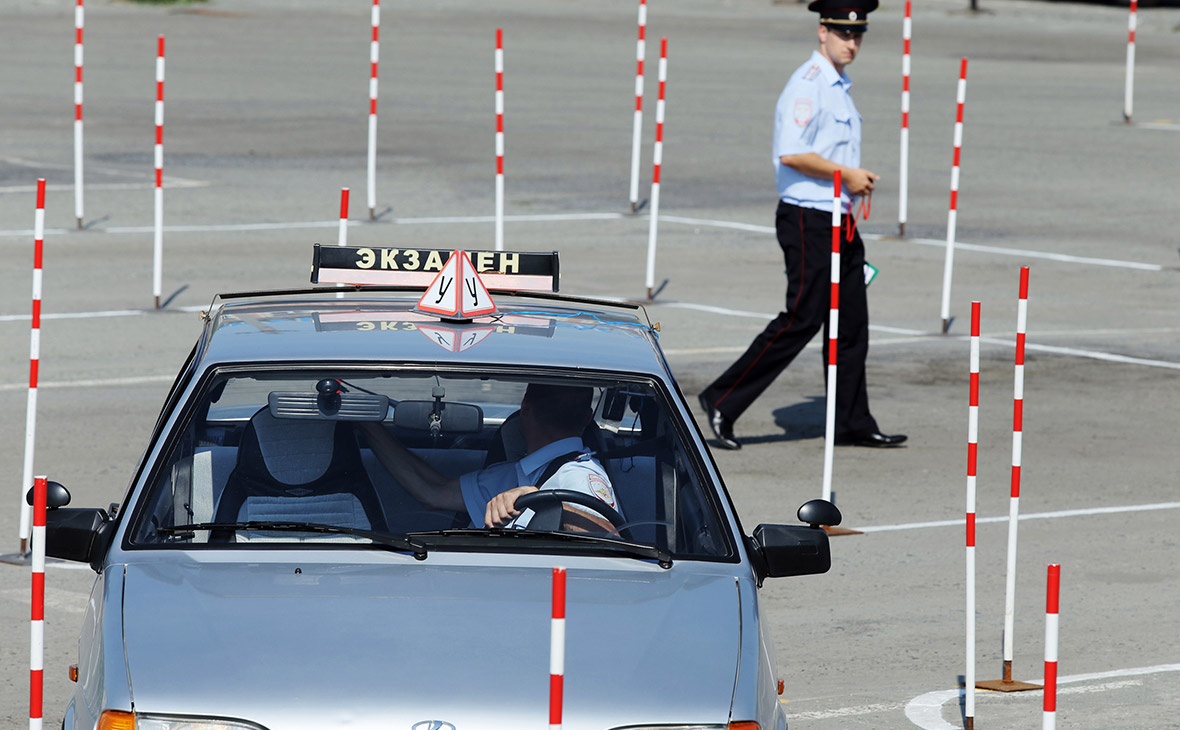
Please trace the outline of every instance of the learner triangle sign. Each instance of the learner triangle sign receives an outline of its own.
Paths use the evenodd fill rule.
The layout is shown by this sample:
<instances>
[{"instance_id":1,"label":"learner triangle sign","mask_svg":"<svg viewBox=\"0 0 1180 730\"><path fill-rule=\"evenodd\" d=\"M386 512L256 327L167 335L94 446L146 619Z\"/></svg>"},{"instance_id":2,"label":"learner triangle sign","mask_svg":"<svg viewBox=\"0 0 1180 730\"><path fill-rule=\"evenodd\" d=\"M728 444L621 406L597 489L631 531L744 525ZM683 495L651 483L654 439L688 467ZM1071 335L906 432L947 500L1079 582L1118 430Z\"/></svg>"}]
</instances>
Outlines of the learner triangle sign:
<instances>
[{"instance_id":1,"label":"learner triangle sign","mask_svg":"<svg viewBox=\"0 0 1180 730\"><path fill-rule=\"evenodd\" d=\"M463 320L494 313L496 306L470 259L464 251L459 250L453 252L441 270L419 301L417 306L419 310L440 315L446 318Z\"/></svg>"}]
</instances>

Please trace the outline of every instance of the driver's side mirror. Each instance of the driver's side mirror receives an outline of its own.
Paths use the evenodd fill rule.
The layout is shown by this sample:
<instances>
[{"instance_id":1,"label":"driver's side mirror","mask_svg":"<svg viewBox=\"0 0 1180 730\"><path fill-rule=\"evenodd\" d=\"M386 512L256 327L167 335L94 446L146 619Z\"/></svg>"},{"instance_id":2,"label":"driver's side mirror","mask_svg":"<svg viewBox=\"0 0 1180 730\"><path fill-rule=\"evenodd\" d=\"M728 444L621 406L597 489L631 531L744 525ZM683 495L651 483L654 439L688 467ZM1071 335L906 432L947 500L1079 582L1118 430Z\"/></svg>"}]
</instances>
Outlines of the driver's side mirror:
<instances>
[{"instance_id":1,"label":"driver's side mirror","mask_svg":"<svg viewBox=\"0 0 1180 730\"><path fill-rule=\"evenodd\" d=\"M799 508L798 516L800 520L809 523L808 527L771 524L759 525L747 541L758 577L759 584L767 577L779 577L818 574L826 573L831 568L831 552L827 534L821 527L838 525L843 518L835 505L828 501L816 499L806 503Z\"/></svg>"},{"instance_id":2,"label":"driver's side mirror","mask_svg":"<svg viewBox=\"0 0 1180 730\"><path fill-rule=\"evenodd\" d=\"M97 508L66 508L72 498L69 492L60 482L48 481L46 499L47 506L45 542L46 556L88 563L96 572L100 572L115 526L105 510ZM32 506L35 494L31 488L26 495L26 501Z\"/></svg>"},{"instance_id":3,"label":"driver's side mirror","mask_svg":"<svg viewBox=\"0 0 1180 730\"><path fill-rule=\"evenodd\" d=\"M68 490L62 484L51 480L47 482L47 509L53 510L70 504L71 496ZM34 506L34 488L30 488L26 494L26 501L28 505Z\"/></svg>"}]
</instances>

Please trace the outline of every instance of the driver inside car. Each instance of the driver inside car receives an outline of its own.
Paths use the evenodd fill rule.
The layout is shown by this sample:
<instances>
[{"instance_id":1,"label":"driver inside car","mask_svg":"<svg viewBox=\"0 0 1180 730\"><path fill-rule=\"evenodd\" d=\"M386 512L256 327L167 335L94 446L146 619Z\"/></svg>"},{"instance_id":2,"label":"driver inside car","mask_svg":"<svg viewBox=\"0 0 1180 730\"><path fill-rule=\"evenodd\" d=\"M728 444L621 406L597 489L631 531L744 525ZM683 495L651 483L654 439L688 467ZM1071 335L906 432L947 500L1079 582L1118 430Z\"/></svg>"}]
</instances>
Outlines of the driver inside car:
<instances>
[{"instance_id":1,"label":"driver inside car","mask_svg":"<svg viewBox=\"0 0 1180 730\"><path fill-rule=\"evenodd\" d=\"M594 458L582 438L582 433L593 417L592 403L593 389L589 387L532 383L528 386L520 405L520 427L526 446L526 455L518 460L502 462L453 478L446 477L410 451L379 422L366 422L358 424L379 461L407 492L427 508L467 512L474 526L525 528L533 515L532 510L518 510L514 505L520 496L542 489L566 489L590 495L620 512L614 490L601 463ZM586 508L565 503L561 528L572 531L609 532L615 529L604 517Z\"/></svg>"}]
</instances>

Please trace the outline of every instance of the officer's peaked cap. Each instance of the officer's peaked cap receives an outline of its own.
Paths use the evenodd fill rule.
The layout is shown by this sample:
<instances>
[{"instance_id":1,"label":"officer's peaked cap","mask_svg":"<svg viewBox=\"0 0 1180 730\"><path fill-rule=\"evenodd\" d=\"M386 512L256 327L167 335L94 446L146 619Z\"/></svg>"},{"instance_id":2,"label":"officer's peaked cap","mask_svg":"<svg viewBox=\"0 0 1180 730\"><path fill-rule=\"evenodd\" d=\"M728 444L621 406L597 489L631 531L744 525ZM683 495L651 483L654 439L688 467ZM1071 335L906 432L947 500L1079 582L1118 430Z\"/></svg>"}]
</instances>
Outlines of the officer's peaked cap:
<instances>
[{"instance_id":1,"label":"officer's peaked cap","mask_svg":"<svg viewBox=\"0 0 1180 730\"><path fill-rule=\"evenodd\" d=\"M864 32L868 26L868 14L877 9L879 4L878 0L814 0L808 6L808 10L820 13L820 23L830 28L855 32Z\"/></svg>"}]
</instances>

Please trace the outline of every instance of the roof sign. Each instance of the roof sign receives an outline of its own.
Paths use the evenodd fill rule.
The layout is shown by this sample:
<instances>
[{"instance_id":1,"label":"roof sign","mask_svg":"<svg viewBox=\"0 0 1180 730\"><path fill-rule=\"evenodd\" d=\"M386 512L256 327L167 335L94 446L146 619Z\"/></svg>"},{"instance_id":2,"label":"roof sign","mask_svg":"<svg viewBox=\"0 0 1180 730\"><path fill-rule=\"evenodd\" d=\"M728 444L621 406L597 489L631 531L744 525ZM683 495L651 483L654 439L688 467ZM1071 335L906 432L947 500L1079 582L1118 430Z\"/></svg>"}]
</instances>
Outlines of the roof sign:
<instances>
[{"instance_id":1,"label":"roof sign","mask_svg":"<svg viewBox=\"0 0 1180 730\"><path fill-rule=\"evenodd\" d=\"M314 248L311 282L321 284L337 284L426 288L432 285L453 252L448 250L339 246L323 246L317 243ZM558 291L559 265L557 252L466 251L466 256L489 291Z\"/></svg>"},{"instance_id":2,"label":"roof sign","mask_svg":"<svg viewBox=\"0 0 1180 730\"><path fill-rule=\"evenodd\" d=\"M418 302L417 309L451 319L468 320L474 317L495 313L496 306L470 258L462 251L454 251Z\"/></svg>"}]
</instances>

